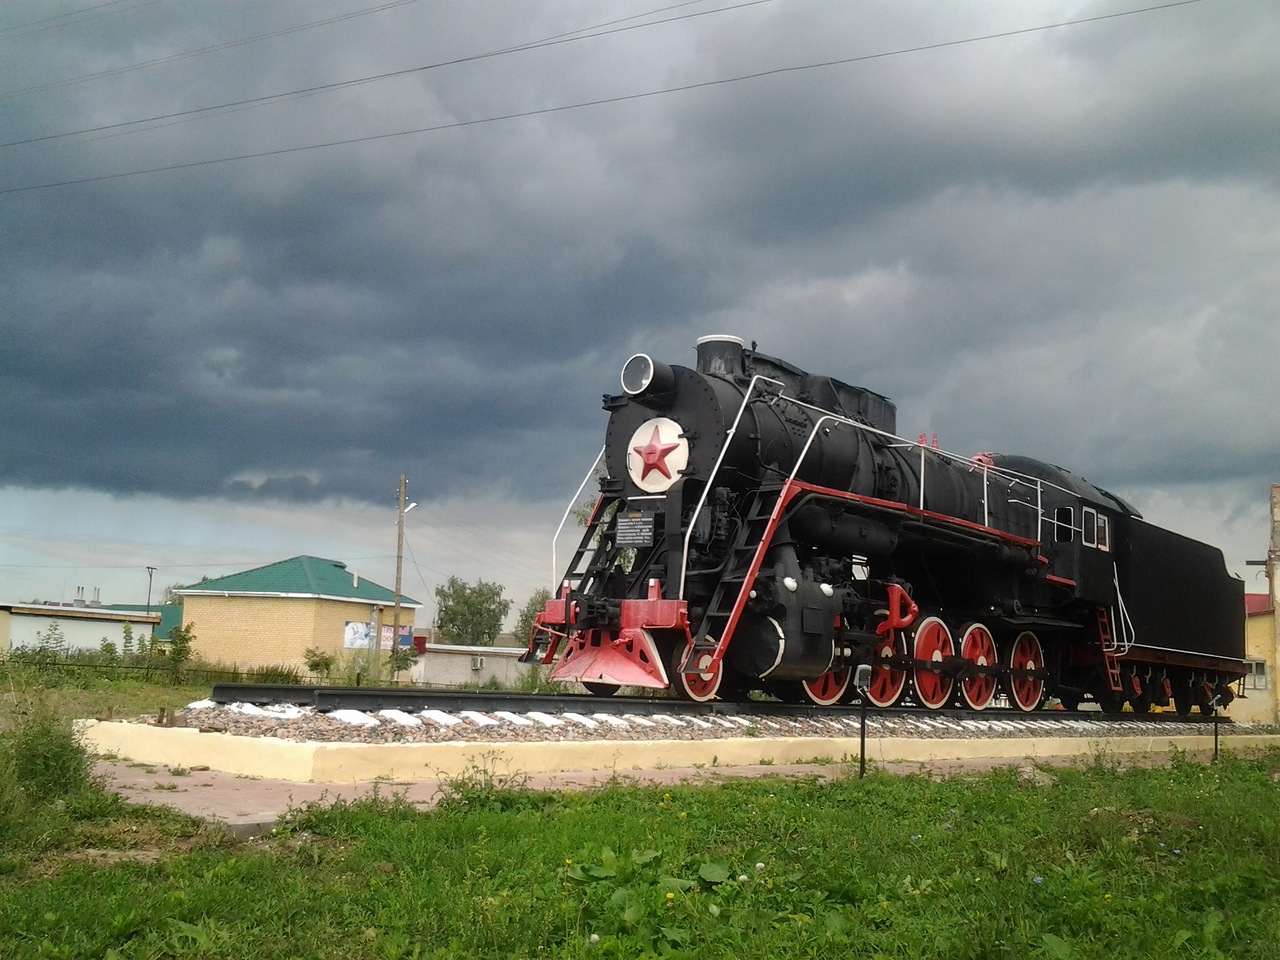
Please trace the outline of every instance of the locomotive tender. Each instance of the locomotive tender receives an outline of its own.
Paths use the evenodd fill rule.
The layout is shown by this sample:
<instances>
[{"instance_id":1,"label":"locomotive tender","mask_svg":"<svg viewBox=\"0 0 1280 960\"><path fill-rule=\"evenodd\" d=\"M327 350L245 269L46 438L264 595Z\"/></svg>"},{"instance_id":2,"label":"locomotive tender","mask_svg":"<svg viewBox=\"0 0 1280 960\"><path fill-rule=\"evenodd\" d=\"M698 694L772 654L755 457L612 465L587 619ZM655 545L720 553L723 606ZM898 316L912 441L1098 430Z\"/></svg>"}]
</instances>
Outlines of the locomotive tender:
<instances>
[{"instance_id":1,"label":"locomotive tender","mask_svg":"<svg viewBox=\"0 0 1280 960\"><path fill-rule=\"evenodd\" d=\"M551 676L608 696L624 685L672 690L692 701L739 698L756 688L793 702L829 705L855 698L854 668L870 664L869 704L985 709L996 702L1031 712L1052 695L1070 709L1090 699L1109 712L1173 704L1181 714L1230 702L1230 683L1243 675L1243 582L1228 575L1220 550L1146 523L1130 504L1059 467L1025 457L985 454L966 459L896 436L896 407L885 397L747 349L739 338L719 336L698 340L696 369L668 365L638 353L621 370L622 394L603 398L609 418L599 499L556 593L536 619L524 659L554 665Z\"/></svg>"}]
</instances>

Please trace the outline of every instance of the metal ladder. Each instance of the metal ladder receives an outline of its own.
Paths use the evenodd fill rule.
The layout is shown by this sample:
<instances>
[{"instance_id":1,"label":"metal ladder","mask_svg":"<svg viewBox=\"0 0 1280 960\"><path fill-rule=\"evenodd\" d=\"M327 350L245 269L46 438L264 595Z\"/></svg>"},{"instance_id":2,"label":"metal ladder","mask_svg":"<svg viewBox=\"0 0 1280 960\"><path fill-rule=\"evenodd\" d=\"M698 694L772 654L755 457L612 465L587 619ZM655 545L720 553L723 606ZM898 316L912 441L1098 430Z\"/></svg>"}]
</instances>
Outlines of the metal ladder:
<instances>
[{"instance_id":1,"label":"metal ladder","mask_svg":"<svg viewBox=\"0 0 1280 960\"><path fill-rule=\"evenodd\" d=\"M681 671L687 675L706 672L707 666L690 666L698 663L704 653L712 653L713 662L719 662L723 657L733 630L749 597L750 589L758 572L782 507L789 498L782 495L788 483L761 485L753 496L726 558L723 575L717 584L702 621L681 665Z\"/></svg>"},{"instance_id":2,"label":"metal ladder","mask_svg":"<svg viewBox=\"0 0 1280 960\"><path fill-rule=\"evenodd\" d=\"M1110 688L1112 692L1121 692L1123 687L1121 674L1117 659L1117 646L1111 632L1109 615L1106 609L1099 606L1096 610L1098 632Z\"/></svg>"}]
</instances>

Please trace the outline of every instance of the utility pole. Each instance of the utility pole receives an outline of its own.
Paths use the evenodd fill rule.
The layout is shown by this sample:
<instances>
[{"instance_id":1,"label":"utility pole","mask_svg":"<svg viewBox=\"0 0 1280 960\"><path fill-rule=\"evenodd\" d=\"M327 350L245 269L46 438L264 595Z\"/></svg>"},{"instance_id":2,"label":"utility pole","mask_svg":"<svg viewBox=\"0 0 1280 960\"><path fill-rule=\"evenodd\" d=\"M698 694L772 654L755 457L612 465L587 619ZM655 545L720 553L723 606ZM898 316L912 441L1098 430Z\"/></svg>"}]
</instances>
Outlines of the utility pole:
<instances>
[{"instance_id":1,"label":"utility pole","mask_svg":"<svg viewBox=\"0 0 1280 960\"><path fill-rule=\"evenodd\" d=\"M397 542L394 609L393 618L392 653L397 649L401 617L403 550L404 552L404 527L406 507L407 478L402 474L399 480L398 499Z\"/></svg>"},{"instance_id":2,"label":"utility pole","mask_svg":"<svg viewBox=\"0 0 1280 960\"><path fill-rule=\"evenodd\" d=\"M1271 532L1266 567L1270 602L1272 607L1274 655L1273 665L1280 666L1280 577L1277 572L1277 565L1280 561L1280 484L1272 484L1270 494ZM1272 719L1280 718L1280 695L1277 695L1276 711ZM1275 681L1274 677L1269 679L1274 687Z\"/></svg>"}]
</instances>

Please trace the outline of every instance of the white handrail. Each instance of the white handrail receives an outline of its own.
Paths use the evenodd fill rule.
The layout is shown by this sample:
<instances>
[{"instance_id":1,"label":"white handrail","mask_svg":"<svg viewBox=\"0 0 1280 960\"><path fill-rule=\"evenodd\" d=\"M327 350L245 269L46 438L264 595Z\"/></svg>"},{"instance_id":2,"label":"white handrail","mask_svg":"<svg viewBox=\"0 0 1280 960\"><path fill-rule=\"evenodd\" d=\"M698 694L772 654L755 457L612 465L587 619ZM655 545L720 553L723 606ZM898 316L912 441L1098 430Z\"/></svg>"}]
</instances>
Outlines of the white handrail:
<instances>
[{"instance_id":1,"label":"white handrail","mask_svg":"<svg viewBox=\"0 0 1280 960\"><path fill-rule=\"evenodd\" d=\"M712 483L720 468L735 435L742 416L758 383L769 383L781 387L785 386L780 382L760 375L754 375L751 381L741 403L705 483L701 494L690 519L683 543L678 599L684 599L688 559L692 535L701 512L712 487Z\"/></svg>"},{"instance_id":2,"label":"white handrail","mask_svg":"<svg viewBox=\"0 0 1280 960\"><path fill-rule=\"evenodd\" d=\"M889 441L888 446L902 449L920 446L921 465L920 478L920 509L924 510L926 448L936 455L970 467L977 466L972 458L935 448L927 448L890 432L830 412L820 407L779 393L789 403L820 414L788 479L794 479L811 446L819 425L827 420L848 425L865 433L877 435ZM1046 488L1055 490L1078 502L1085 501L1082 494L1048 480L1008 468L981 464L984 476L983 487L984 525L989 526L987 489L991 473L1033 489L1036 495L1034 504L1012 499L1010 503L1019 503L1036 510L1036 542L1043 543L1044 513L1043 496ZM779 381L758 375L752 378L693 514L683 542L679 597L683 599L686 585L688 558L693 530L732 439L757 383L765 382L784 387Z\"/></svg>"},{"instance_id":3,"label":"white handrail","mask_svg":"<svg viewBox=\"0 0 1280 960\"><path fill-rule=\"evenodd\" d=\"M1121 643L1117 644L1117 654L1122 655L1128 652L1134 641L1136 632L1126 608L1120 588L1118 574L1118 565L1113 562L1113 583L1115 587L1118 608L1120 613L1119 624L1123 639Z\"/></svg>"},{"instance_id":4,"label":"white handrail","mask_svg":"<svg viewBox=\"0 0 1280 960\"><path fill-rule=\"evenodd\" d=\"M926 447L922 442L920 445L920 463L919 486L919 508L922 512L925 508L925 470L926 464L925 455Z\"/></svg>"},{"instance_id":5,"label":"white handrail","mask_svg":"<svg viewBox=\"0 0 1280 960\"><path fill-rule=\"evenodd\" d=\"M859 430L901 442L888 445L900 449L919 447L921 455L920 491L920 510L924 509L924 494L925 452L927 448L935 454L972 467L978 465L971 459L939 449L925 447L866 424L831 413L813 405L787 397L788 402L822 414L817 420L789 478L794 479L802 462L806 456L822 422L828 420L851 426ZM1037 542L1040 542L1043 519L1043 486L1050 486L1078 500L1082 499L1079 494L1032 476L1003 468L982 464L984 478L983 486L984 526L989 526L987 519L987 483L991 471L1014 481L1033 487L1036 492L1036 505L1010 499L1009 504L1020 504L1037 510Z\"/></svg>"},{"instance_id":6,"label":"white handrail","mask_svg":"<svg viewBox=\"0 0 1280 960\"><path fill-rule=\"evenodd\" d=\"M594 474L605 453L605 446L603 446L577 489L563 515L553 537L551 548L551 560L553 568L551 583L555 586L553 595L559 593L561 571L558 566L556 549L557 541L569 516L577 505L583 490Z\"/></svg>"}]
</instances>

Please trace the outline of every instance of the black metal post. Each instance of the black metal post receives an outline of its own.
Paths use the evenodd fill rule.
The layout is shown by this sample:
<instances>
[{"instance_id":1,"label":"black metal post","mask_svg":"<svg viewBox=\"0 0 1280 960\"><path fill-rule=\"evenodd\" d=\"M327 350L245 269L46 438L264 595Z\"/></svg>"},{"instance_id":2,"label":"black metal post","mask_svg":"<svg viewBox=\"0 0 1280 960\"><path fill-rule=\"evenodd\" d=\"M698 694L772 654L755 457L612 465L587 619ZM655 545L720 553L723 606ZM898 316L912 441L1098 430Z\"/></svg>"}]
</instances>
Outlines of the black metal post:
<instances>
[{"instance_id":1,"label":"black metal post","mask_svg":"<svg viewBox=\"0 0 1280 960\"><path fill-rule=\"evenodd\" d=\"M1213 716L1214 724L1214 752L1213 759L1215 763L1219 760L1219 713L1217 705L1215 703Z\"/></svg>"},{"instance_id":2,"label":"black metal post","mask_svg":"<svg viewBox=\"0 0 1280 960\"><path fill-rule=\"evenodd\" d=\"M869 689L872 673L872 668L870 664L859 664L855 670L853 683L860 694L860 746L859 779L865 778L865 754L867 705L869 697Z\"/></svg>"},{"instance_id":3,"label":"black metal post","mask_svg":"<svg viewBox=\"0 0 1280 960\"><path fill-rule=\"evenodd\" d=\"M861 699L860 718L860 758L859 779L865 778L865 751L866 729L867 695L867 691L863 691Z\"/></svg>"}]
</instances>

